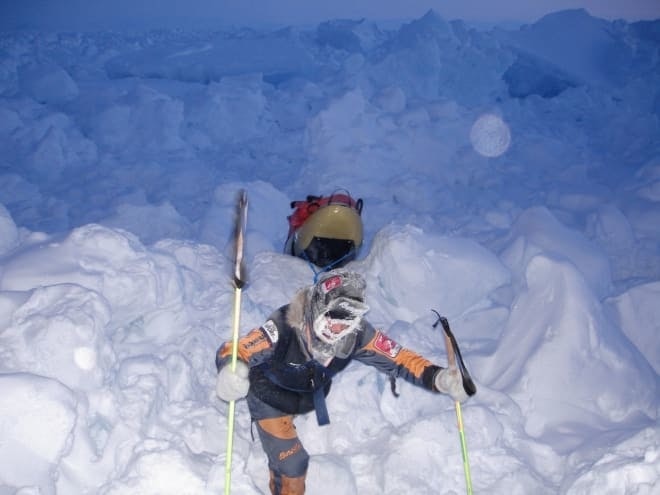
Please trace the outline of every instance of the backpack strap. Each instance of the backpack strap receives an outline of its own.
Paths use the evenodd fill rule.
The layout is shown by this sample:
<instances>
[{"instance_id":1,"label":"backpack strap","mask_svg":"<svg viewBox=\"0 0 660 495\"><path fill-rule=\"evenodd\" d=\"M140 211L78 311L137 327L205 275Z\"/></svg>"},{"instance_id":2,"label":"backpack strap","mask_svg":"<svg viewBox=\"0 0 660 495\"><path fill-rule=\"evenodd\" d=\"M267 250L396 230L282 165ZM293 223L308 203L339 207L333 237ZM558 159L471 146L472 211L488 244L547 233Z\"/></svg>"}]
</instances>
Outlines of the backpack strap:
<instances>
[{"instance_id":1,"label":"backpack strap","mask_svg":"<svg viewBox=\"0 0 660 495\"><path fill-rule=\"evenodd\" d=\"M289 345L292 345L292 341L295 337L292 332L279 332L279 340L271 360L256 366L262 369L267 378L272 382L283 389L296 393L311 394L317 421L320 426L329 424L329 416L325 398L333 377L337 372L349 363L342 360L338 360L339 369L327 368L314 359L299 365L294 365L287 363L286 357Z\"/></svg>"}]
</instances>

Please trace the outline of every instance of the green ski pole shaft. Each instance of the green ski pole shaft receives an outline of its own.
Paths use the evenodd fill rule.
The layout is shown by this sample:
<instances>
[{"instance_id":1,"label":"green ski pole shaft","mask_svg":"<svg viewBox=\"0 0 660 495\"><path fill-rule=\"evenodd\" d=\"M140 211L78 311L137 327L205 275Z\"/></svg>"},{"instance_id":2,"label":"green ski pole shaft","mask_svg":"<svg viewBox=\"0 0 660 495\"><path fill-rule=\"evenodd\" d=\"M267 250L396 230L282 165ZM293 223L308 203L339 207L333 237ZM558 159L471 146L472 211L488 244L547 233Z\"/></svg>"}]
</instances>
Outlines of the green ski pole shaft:
<instances>
[{"instance_id":1,"label":"green ski pole shaft","mask_svg":"<svg viewBox=\"0 0 660 495\"><path fill-rule=\"evenodd\" d=\"M465 477L467 494L471 495L473 494L470 470L468 455L462 416L461 406L459 401L455 401L455 407L461 445L462 457Z\"/></svg>"},{"instance_id":2,"label":"green ski pole shaft","mask_svg":"<svg viewBox=\"0 0 660 495\"><path fill-rule=\"evenodd\" d=\"M231 490L231 473L234 429L235 417L235 400L229 401L228 418L227 443L226 448L225 483L225 495L229 495ZM234 299L232 341L232 351L230 365L232 371L235 371L238 351L238 339L240 323L241 287L235 287Z\"/></svg>"},{"instance_id":3,"label":"green ski pole shaft","mask_svg":"<svg viewBox=\"0 0 660 495\"><path fill-rule=\"evenodd\" d=\"M242 290L246 280L243 260L244 242L247 218L247 193L243 189L239 194L235 231L235 238L236 244L234 270L233 276L234 292L234 300L232 324L232 349L230 365L231 371L235 371L237 362ZM228 409L228 421L226 451L225 476L225 495L229 495L231 490L231 476L233 445L235 414L235 401L230 401Z\"/></svg>"}]
</instances>

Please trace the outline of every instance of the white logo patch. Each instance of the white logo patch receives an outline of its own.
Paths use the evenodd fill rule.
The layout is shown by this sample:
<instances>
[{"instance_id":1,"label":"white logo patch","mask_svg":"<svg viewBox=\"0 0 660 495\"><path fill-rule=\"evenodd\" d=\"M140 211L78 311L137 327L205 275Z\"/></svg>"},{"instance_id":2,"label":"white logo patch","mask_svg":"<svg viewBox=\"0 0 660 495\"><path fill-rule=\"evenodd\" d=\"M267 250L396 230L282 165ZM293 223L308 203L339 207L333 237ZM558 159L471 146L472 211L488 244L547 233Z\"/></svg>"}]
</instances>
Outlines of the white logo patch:
<instances>
[{"instance_id":1,"label":"white logo patch","mask_svg":"<svg viewBox=\"0 0 660 495\"><path fill-rule=\"evenodd\" d=\"M272 320L268 320L261 328L263 329L271 343L274 344L278 341L279 335L277 327Z\"/></svg>"}]
</instances>

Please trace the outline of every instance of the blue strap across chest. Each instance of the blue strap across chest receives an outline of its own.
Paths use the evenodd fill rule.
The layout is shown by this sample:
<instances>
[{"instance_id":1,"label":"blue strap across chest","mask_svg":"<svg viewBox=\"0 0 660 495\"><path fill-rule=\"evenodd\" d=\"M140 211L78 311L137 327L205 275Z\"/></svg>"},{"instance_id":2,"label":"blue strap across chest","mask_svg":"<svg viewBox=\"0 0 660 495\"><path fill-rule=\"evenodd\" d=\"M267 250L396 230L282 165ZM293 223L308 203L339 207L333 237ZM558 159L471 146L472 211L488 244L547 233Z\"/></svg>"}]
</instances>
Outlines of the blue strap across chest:
<instances>
[{"instance_id":1,"label":"blue strap across chest","mask_svg":"<svg viewBox=\"0 0 660 495\"><path fill-rule=\"evenodd\" d=\"M334 373L313 359L302 364L286 363L271 363L263 367L266 376L274 383L280 387L294 392L303 393L311 393L317 418L318 425L324 425L329 423L329 417L325 400L326 388L330 384Z\"/></svg>"}]
</instances>

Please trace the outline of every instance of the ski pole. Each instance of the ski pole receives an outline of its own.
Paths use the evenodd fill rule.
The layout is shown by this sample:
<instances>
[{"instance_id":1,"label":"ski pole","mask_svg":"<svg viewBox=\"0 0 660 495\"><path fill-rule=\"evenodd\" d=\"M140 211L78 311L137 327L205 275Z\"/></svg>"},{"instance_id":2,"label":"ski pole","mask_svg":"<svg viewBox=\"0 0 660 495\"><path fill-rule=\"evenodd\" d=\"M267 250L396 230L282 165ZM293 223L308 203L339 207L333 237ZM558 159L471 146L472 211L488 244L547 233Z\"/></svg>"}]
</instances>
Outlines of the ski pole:
<instances>
[{"instance_id":1,"label":"ski pole","mask_svg":"<svg viewBox=\"0 0 660 495\"><path fill-rule=\"evenodd\" d=\"M461 406L459 401L455 401L455 408L458 426L461 445L463 465L466 483L466 490L468 495L472 495L473 494L471 478L470 469L468 458L467 447L463 425L463 421L462 417Z\"/></svg>"},{"instance_id":2,"label":"ski pole","mask_svg":"<svg viewBox=\"0 0 660 495\"><path fill-rule=\"evenodd\" d=\"M234 299L232 325L232 349L230 365L230 369L234 372L236 368L237 359L240 321L241 299L242 289L245 284L245 276L243 262L244 239L247 219L247 194L243 189L239 195L235 236L236 250L233 276L234 294ZM225 495L229 495L231 490L231 471L235 415L235 400L229 401L225 473Z\"/></svg>"},{"instance_id":3,"label":"ski pole","mask_svg":"<svg viewBox=\"0 0 660 495\"><path fill-rule=\"evenodd\" d=\"M433 329L441 322L444 332L444 336L445 344L448 356L448 370L458 370L461 374L464 389L469 396L476 394L476 387L464 364L458 345L452 332L449 326L448 320L436 311L432 310L438 316L438 320L433 324ZM461 405L459 401L454 401L458 429L466 484L466 491L468 495L473 495L472 485L468 455L462 415Z\"/></svg>"}]
</instances>

